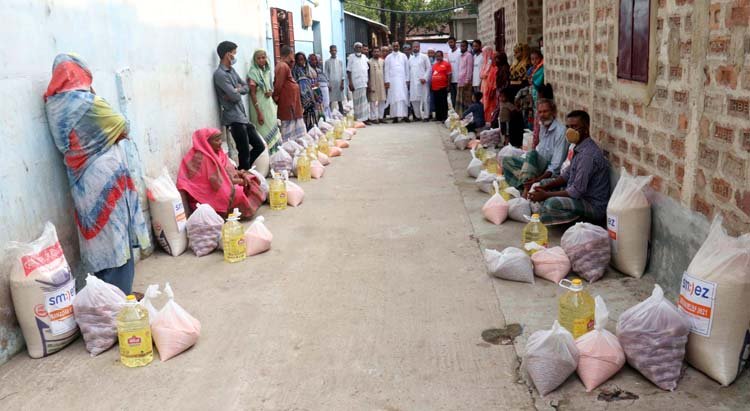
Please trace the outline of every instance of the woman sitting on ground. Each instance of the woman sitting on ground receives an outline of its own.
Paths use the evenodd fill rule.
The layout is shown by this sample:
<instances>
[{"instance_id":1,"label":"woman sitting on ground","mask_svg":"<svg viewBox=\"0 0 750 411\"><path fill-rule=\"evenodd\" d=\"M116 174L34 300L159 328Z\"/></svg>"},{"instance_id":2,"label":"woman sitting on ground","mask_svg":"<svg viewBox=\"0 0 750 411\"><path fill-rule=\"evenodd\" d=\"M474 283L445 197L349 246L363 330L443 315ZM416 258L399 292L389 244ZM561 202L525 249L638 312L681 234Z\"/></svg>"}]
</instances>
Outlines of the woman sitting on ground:
<instances>
[{"instance_id":1,"label":"woman sitting on ground","mask_svg":"<svg viewBox=\"0 0 750 411\"><path fill-rule=\"evenodd\" d=\"M193 146L182 160L177 179L177 187L183 196L183 202L188 205L188 209L191 213L199 204L209 204L219 214L225 217L233 208L238 208L244 217L251 217L256 211L264 200L264 195L256 177L249 172L242 170L237 170L221 147L222 139L221 131L213 128L204 128L196 131L193 135Z\"/></svg>"}]
</instances>

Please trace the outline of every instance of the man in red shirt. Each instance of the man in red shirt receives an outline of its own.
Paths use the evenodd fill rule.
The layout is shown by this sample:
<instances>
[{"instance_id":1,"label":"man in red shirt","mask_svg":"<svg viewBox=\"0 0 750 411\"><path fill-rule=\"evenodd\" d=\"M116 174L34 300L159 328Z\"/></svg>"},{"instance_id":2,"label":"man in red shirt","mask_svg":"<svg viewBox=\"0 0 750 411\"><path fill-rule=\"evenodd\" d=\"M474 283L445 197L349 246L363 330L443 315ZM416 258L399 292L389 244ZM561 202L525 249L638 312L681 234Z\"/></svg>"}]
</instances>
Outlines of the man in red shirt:
<instances>
[{"instance_id":1,"label":"man in red shirt","mask_svg":"<svg viewBox=\"0 0 750 411\"><path fill-rule=\"evenodd\" d=\"M431 87L435 104L436 121L446 121L448 109L447 99L449 91L452 71L451 64L444 60L442 51L437 51L435 54L435 59L436 61L432 68L432 78Z\"/></svg>"},{"instance_id":2,"label":"man in red shirt","mask_svg":"<svg viewBox=\"0 0 750 411\"><path fill-rule=\"evenodd\" d=\"M275 69L274 84L272 97L277 105L277 117L281 122L281 129L282 141L296 140L304 136L307 130L303 118L303 112L301 102L301 96L298 83L293 78L290 67L294 62L294 57L293 50L288 46L283 46L280 52L280 60Z\"/></svg>"}]
</instances>

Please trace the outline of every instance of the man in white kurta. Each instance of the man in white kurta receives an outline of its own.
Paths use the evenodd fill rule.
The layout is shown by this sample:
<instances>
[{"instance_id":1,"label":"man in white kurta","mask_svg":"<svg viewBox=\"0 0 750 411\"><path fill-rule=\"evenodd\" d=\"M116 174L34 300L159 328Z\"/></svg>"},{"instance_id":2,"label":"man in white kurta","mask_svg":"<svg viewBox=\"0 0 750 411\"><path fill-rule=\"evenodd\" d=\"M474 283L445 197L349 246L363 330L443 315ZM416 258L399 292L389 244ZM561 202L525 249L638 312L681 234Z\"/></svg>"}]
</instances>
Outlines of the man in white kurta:
<instances>
[{"instance_id":1,"label":"man in white kurta","mask_svg":"<svg viewBox=\"0 0 750 411\"><path fill-rule=\"evenodd\" d=\"M409 97L415 118L424 121L429 117L429 93L427 81L431 72L431 66L427 55L420 53L420 44L417 42L412 42L412 54L409 60L410 83L409 92Z\"/></svg>"},{"instance_id":2,"label":"man in white kurta","mask_svg":"<svg viewBox=\"0 0 750 411\"><path fill-rule=\"evenodd\" d=\"M385 87L388 91L387 102L390 109L390 116L394 119L392 123L398 123L399 119L407 117L409 100L408 96L409 68L408 60L405 54L400 51L400 44L397 42L393 42L393 52L389 54L384 63L384 75Z\"/></svg>"},{"instance_id":3,"label":"man in white kurta","mask_svg":"<svg viewBox=\"0 0 750 411\"><path fill-rule=\"evenodd\" d=\"M344 81L345 73L342 62L337 57L337 46L331 45L329 49L331 58L325 61L324 66L325 75L328 78L329 84L330 110L336 109L343 113L344 87Z\"/></svg>"},{"instance_id":4,"label":"man in white kurta","mask_svg":"<svg viewBox=\"0 0 750 411\"><path fill-rule=\"evenodd\" d=\"M353 96L353 101L354 115L357 121L361 121L366 124L370 124L369 117L369 105L367 97L367 93L369 76L368 72L369 70L368 58L362 52L363 44L357 41L354 45L354 53L350 54L347 60L347 73L349 84L349 88Z\"/></svg>"}]
</instances>

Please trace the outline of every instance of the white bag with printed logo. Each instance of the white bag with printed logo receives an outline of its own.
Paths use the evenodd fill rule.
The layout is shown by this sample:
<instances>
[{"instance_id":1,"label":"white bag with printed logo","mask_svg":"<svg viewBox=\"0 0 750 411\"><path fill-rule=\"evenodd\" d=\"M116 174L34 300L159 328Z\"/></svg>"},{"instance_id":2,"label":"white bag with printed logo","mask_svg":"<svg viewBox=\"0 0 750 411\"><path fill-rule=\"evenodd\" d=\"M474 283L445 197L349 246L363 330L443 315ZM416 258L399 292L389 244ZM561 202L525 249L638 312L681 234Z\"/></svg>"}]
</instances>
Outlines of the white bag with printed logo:
<instances>
[{"instance_id":1,"label":"white bag with printed logo","mask_svg":"<svg viewBox=\"0 0 750 411\"><path fill-rule=\"evenodd\" d=\"M75 320L72 302L76 294L75 282L57 237L54 225L47 221L42 235L30 243L10 242L6 248L6 258L11 258L10 289L16 316L25 340L29 356L33 358L41 358L57 352L76 339L79 330Z\"/></svg>"},{"instance_id":2,"label":"white bag with printed logo","mask_svg":"<svg viewBox=\"0 0 750 411\"><path fill-rule=\"evenodd\" d=\"M642 190L652 181L652 176L632 176L622 167L620 178L610 198L607 209L607 226L611 248L611 265L623 273L638 278L644 273L648 258L648 250L651 226L651 211L650 204Z\"/></svg>"},{"instance_id":3,"label":"white bag with printed logo","mask_svg":"<svg viewBox=\"0 0 750 411\"><path fill-rule=\"evenodd\" d=\"M696 254L683 277L679 302L679 309L687 314L691 321L691 332L688 337L687 352L687 359L690 364L724 386L731 384L747 364L750 340L748 327L750 323L750 310L747 306L750 302L750 233L736 238L729 236L723 228L721 218L717 216L712 223L709 235Z\"/></svg>"},{"instance_id":4,"label":"white bag with printed logo","mask_svg":"<svg viewBox=\"0 0 750 411\"><path fill-rule=\"evenodd\" d=\"M155 237L164 251L173 256L178 256L184 252L188 246L185 210L181 196L169 174L168 169L164 167L161 175L155 179L144 177L147 186L152 225Z\"/></svg>"}]
</instances>

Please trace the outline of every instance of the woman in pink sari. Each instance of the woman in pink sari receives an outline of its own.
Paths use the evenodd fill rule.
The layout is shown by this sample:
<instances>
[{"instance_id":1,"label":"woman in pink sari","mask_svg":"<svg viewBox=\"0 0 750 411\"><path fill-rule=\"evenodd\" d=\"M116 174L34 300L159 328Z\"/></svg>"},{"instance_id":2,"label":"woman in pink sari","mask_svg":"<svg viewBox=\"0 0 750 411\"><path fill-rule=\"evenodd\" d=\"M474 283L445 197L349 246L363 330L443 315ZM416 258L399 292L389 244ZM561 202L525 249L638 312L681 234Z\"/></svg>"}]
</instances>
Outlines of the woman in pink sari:
<instances>
[{"instance_id":1,"label":"woman in pink sari","mask_svg":"<svg viewBox=\"0 0 750 411\"><path fill-rule=\"evenodd\" d=\"M208 204L220 215L225 216L234 208L238 208L244 217L251 217L265 200L258 179L252 174L243 170L238 171L231 163L221 147L221 131L214 128L204 128L196 131L193 135L193 146L183 159L180 168L177 180L177 187L187 198L187 203L191 212L195 209L197 203Z\"/></svg>"},{"instance_id":2,"label":"woman in pink sari","mask_svg":"<svg viewBox=\"0 0 750 411\"><path fill-rule=\"evenodd\" d=\"M482 101L484 108L486 121L490 122L493 114L497 106L496 82L497 68L494 57L495 53L491 47L485 46L483 49L483 66L481 67L480 76L482 80L481 91L483 96Z\"/></svg>"}]
</instances>

